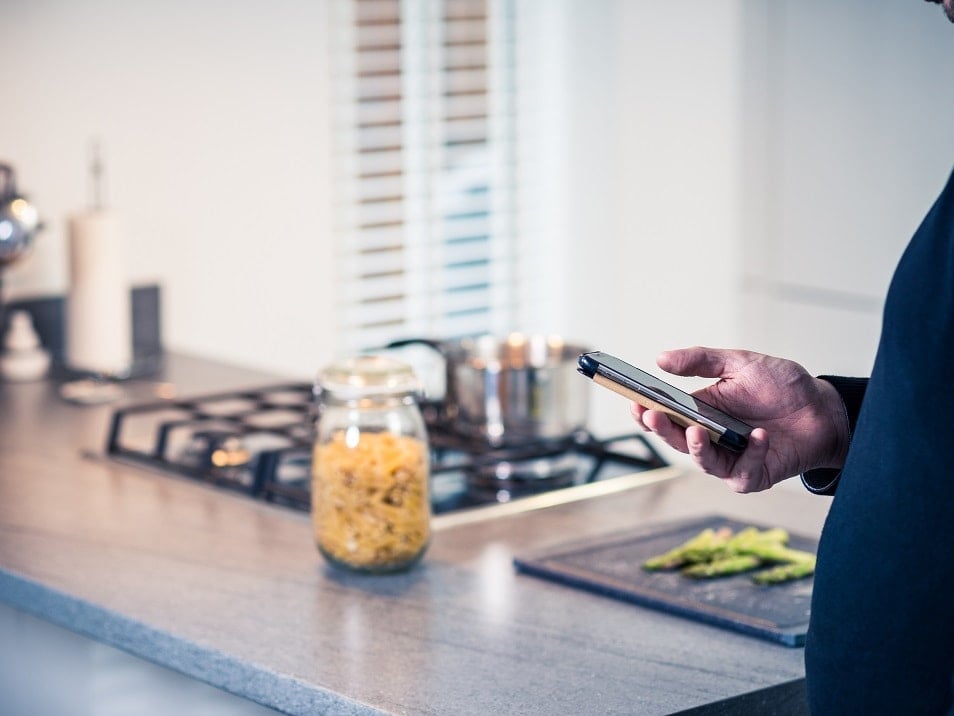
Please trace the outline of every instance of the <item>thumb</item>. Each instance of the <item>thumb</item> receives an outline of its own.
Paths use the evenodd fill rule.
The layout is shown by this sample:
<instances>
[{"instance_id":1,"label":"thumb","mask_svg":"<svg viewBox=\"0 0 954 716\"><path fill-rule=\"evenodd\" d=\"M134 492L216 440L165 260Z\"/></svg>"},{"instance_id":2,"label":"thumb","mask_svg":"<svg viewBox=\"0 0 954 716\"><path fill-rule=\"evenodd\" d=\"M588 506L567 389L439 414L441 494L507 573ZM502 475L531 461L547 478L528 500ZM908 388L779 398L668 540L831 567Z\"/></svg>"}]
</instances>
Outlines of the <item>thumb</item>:
<instances>
[{"instance_id":1,"label":"thumb","mask_svg":"<svg viewBox=\"0 0 954 716\"><path fill-rule=\"evenodd\" d=\"M689 348L665 351L657 356L656 362L659 367L667 372L682 376L694 376L712 378L720 378L736 370L747 361L742 358L747 352L697 346Z\"/></svg>"}]
</instances>

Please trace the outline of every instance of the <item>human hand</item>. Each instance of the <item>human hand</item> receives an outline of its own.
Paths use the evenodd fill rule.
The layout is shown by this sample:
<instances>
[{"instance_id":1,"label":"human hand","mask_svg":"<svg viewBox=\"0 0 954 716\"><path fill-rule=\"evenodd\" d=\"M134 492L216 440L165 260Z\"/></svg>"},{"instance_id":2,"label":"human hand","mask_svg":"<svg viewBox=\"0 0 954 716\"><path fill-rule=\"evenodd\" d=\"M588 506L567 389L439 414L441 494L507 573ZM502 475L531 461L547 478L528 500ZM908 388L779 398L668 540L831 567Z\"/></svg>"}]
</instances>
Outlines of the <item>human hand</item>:
<instances>
[{"instance_id":1,"label":"human hand","mask_svg":"<svg viewBox=\"0 0 954 716\"><path fill-rule=\"evenodd\" d=\"M752 492L767 489L782 480L810 469L824 467L839 468L843 465L848 443L848 424L841 398L832 385L811 375L796 362L748 351L696 347L664 352L657 357L657 366L674 375L718 378L717 382L695 392L694 396L753 426L748 445L744 453L736 454L711 444L704 429L697 426L684 428L672 422L665 413L632 403L633 416L643 428L655 433L670 446L690 455L705 472L720 477L735 492Z\"/></svg>"}]
</instances>

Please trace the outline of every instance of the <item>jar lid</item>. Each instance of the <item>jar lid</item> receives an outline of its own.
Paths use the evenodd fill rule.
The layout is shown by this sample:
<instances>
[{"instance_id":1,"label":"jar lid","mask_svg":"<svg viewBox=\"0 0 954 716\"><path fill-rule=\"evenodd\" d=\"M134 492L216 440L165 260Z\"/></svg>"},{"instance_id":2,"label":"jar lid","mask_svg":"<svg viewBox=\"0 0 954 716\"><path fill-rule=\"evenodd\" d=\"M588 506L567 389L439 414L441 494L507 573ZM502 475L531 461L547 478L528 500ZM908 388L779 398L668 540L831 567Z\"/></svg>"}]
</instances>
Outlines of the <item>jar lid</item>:
<instances>
[{"instance_id":1,"label":"jar lid","mask_svg":"<svg viewBox=\"0 0 954 716\"><path fill-rule=\"evenodd\" d=\"M331 364L319 372L317 379L317 388L332 394L336 399L353 400L375 396L396 396L414 394L420 392L420 385L413 368L409 365L389 357L377 355L357 355Z\"/></svg>"}]
</instances>

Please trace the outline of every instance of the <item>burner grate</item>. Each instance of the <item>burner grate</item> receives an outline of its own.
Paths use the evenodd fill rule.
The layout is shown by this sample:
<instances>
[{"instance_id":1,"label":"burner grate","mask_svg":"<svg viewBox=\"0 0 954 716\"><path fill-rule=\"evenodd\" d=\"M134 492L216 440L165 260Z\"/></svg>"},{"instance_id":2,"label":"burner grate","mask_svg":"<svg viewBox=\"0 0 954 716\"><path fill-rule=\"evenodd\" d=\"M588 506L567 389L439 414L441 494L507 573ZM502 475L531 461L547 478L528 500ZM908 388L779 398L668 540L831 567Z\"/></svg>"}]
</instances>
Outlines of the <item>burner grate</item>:
<instances>
[{"instance_id":1,"label":"burner grate","mask_svg":"<svg viewBox=\"0 0 954 716\"><path fill-rule=\"evenodd\" d=\"M312 385L303 383L291 383L183 399L148 403L119 408L113 412L106 452L114 458L127 460L301 510L310 510L310 478L314 415ZM448 431L434 403L423 405L431 449L432 497L435 513L495 502L667 465L642 435L629 434L601 440L583 430L559 440L539 440L506 447L492 447L480 440Z\"/></svg>"}]
</instances>

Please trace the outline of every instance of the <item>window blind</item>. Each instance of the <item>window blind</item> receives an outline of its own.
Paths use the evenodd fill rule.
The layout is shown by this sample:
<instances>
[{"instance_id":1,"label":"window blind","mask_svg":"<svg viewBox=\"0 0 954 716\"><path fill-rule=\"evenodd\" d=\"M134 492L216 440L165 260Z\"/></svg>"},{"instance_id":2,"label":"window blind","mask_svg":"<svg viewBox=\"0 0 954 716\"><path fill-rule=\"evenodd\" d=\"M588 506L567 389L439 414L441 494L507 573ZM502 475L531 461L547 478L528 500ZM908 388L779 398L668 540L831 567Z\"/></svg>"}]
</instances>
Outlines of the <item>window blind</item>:
<instances>
[{"instance_id":1,"label":"window blind","mask_svg":"<svg viewBox=\"0 0 954 716\"><path fill-rule=\"evenodd\" d=\"M514 324L518 252L515 233L514 13L511 0L337 0L336 11L335 129L337 208L335 220L341 345L347 350L363 350L409 335L448 338L470 334L508 331Z\"/></svg>"}]
</instances>

